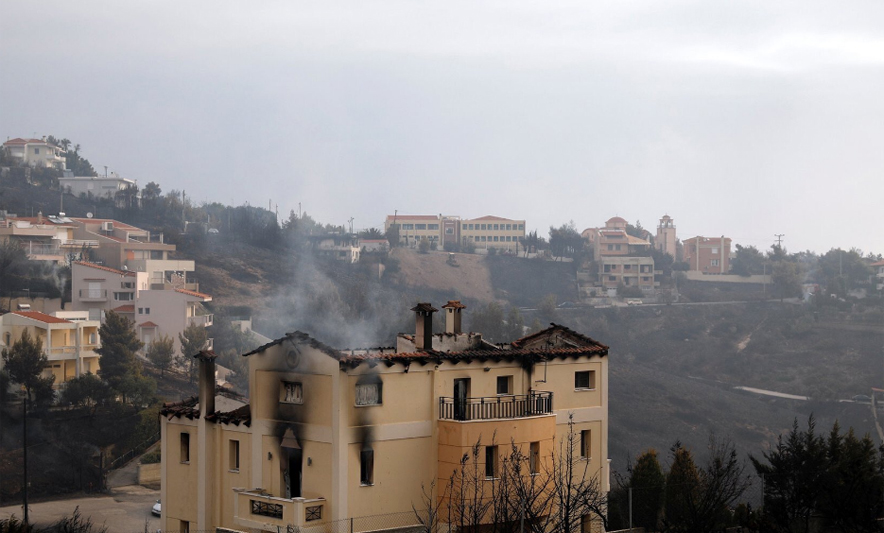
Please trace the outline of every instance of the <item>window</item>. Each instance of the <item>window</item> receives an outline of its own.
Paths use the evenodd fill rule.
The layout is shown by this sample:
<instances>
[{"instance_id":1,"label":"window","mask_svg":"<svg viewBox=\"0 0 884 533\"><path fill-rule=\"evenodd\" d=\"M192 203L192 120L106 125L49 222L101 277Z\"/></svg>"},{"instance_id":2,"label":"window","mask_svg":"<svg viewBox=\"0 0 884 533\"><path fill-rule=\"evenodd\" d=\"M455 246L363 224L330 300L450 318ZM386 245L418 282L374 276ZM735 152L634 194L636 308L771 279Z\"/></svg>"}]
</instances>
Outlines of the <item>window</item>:
<instances>
[{"instance_id":1,"label":"window","mask_svg":"<svg viewBox=\"0 0 884 533\"><path fill-rule=\"evenodd\" d=\"M373 462L374 464L373 450L369 448L370 449L363 449L360 453L360 485L367 486L373 485Z\"/></svg>"},{"instance_id":2,"label":"window","mask_svg":"<svg viewBox=\"0 0 884 533\"><path fill-rule=\"evenodd\" d=\"M719 253L719 249L717 247L713 247L711 250L712 255L713 254L717 254Z\"/></svg>"},{"instance_id":3,"label":"window","mask_svg":"<svg viewBox=\"0 0 884 533\"><path fill-rule=\"evenodd\" d=\"M415 224L415 229L418 230L425 230L427 229L427 225L425 224Z\"/></svg>"},{"instance_id":4,"label":"window","mask_svg":"<svg viewBox=\"0 0 884 533\"><path fill-rule=\"evenodd\" d=\"M498 236L494 236L493 239L494 242L498 242L499 241L499 237Z\"/></svg>"},{"instance_id":5,"label":"window","mask_svg":"<svg viewBox=\"0 0 884 533\"><path fill-rule=\"evenodd\" d=\"M511 231L512 229L512 225L510 224L506 224L506 228L504 228L508 231Z\"/></svg>"},{"instance_id":6,"label":"window","mask_svg":"<svg viewBox=\"0 0 884 533\"><path fill-rule=\"evenodd\" d=\"M494 224L493 227L494 230L499 230L499 224Z\"/></svg>"},{"instance_id":7,"label":"window","mask_svg":"<svg viewBox=\"0 0 884 533\"><path fill-rule=\"evenodd\" d=\"M586 459L591 459L591 430L582 430L580 433L580 454L581 458Z\"/></svg>"},{"instance_id":8,"label":"window","mask_svg":"<svg viewBox=\"0 0 884 533\"><path fill-rule=\"evenodd\" d=\"M498 474L498 446L487 446L485 452L485 474L486 478L496 478Z\"/></svg>"},{"instance_id":9,"label":"window","mask_svg":"<svg viewBox=\"0 0 884 533\"><path fill-rule=\"evenodd\" d=\"M189 463L190 455L190 438L189 433L180 433L180 463Z\"/></svg>"},{"instance_id":10,"label":"window","mask_svg":"<svg viewBox=\"0 0 884 533\"><path fill-rule=\"evenodd\" d=\"M138 308L138 313L139 315L144 314L143 309L144 308Z\"/></svg>"},{"instance_id":11,"label":"window","mask_svg":"<svg viewBox=\"0 0 884 533\"><path fill-rule=\"evenodd\" d=\"M412 230L414 229L414 225L412 224L402 224L402 229L407 230Z\"/></svg>"},{"instance_id":12,"label":"window","mask_svg":"<svg viewBox=\"0 0 884 533\"><path fill-rule=\"evenodd\" d=\"M524 224L519 224L518 227L519 230L524 230Z\"/></svg>"},{"instance_id":13,"label":"window","mask_svg":"<svg viewBox=\"0 0 884 533\"><path fill-rule=\"evenodd\" d=\"M579 371L575 373L575 389L595 389L595 371Z\"/></svg>"},{"instance_id":14,"label":"window","mask_svg":"<svg viewBox=\"0 0 884 533\"><path fill-rule=\"evenodd\" d=\"M368 384L356 384L356 406L378 405L382 404L382 383L370 383Z\"/></svg>"},{"instance_id":15,"label":"window","mask_svg":"<svg viewBox=\"0 0 884 533\"><path fill-rule=\"evenodd\" d=\"M115 292L114 295L114 299L117 301L130 301L134 300L134 296L132 293L128 292Z\"/></svg>"},{"instance_id":16,"label":"window","mask_svg":"<svg viewBox=\"0 0 884 533\"><path fill-rule=\"evenodd\" d=\"M481 228L482 230L486 230L487 229L487 225L485 224L481 224Z\"/></svg>"},{"instance_id":17,"label":"window","mask_svg":"<svg viewBox=\"0 0 884 533\"><path fill-rule=\"evenodd\" d=\"M124 288L130 289L134 288L135 284L132 282L122 282L121 287Z\"/></svg>"},{"instance_id":18,"label":"window","mask_svg":"<svg viewBox=\"0 0 884 533\"><path fill-rule=\"evenodd\" d=\"M609 276L608 280L612 282L617 281L617 280L616 276Z\"/></svg>"},{"instance_id":19,"label":"window","mask_svg":"<svg viewBox=\"0 0 884 533\"><path fill-rule=\"evenodd\" d=\"M614 245L613 244L609 244L608 243L607 248L609 251L613 251L614 247Z\"/></svg>"},{"instance_id":20,"label":"window","mask_svg":"<svg viewBox=\"0 0 884 533\"><path fill-rule=\"evenodd\" d=\"M710 262L711 266L720 266L720 260L718 259L712 259Z\"/></svg>"},{"instance_id":21,"label":"window","mask_svg":"<svg viewBox=\"0 0 884 533\"><path fill-rule=\"evenodd\" d=\"M513 376L497 376L497 395L503 395L512 394Z\"/></svg>"},{"instance_id":22,"label":"window","mask_svg":"<svg viewBox=\"0 0 884 533\"><path fill-rule=\"evenodd\" d=\"M234 471L239 471L240 465L240 444L238 440L229 440L229 470Z\"/></svg>"},{"instance_id":23,"label":"window","mask_svg":"<svg viewBox=\"0 0 884 533\"><path fill-rule=\"evenodd\" d=\"M625 266L624 264L624 270L631 270L631 266L633 265L626 264Z\"/></svg>"},{"instance_id":24,"label":"window","mask_svg":"<svg viewBox=\"0 0 884 533\"><path fill-rule=\"evenodd\" d=\"M303 388L301 382L283 382L281 403L299 404L303 404Z\"/></svg>"},{"instance_id":25,"label":"window","mask_svg":"<svg viewBox=\"0 0 884 533\"><path fill-rule=\"evenodd\" d=\"M540 442L530 442L529 461L530 474L535 474L539 473Z\"/></svg>"},{"instance_id":26,"label":"window","mask_svg":"<svg viewBox=\"0 0 884 533\"><path fill-rule=\"evenodd\" d=\"M144 313L145 315L149 315L151 310L149 309L151 308L148 307L144 308Z\"/></svg>"},{"instance_id":27,"label":"window","mask_svg":"<svg viewBox=\"0 0 884 533\"><path fill-rule=\"evenodd\" d=\"M448 235L453 235L454 233L454 228L450 227L446 227L445 230L445 234Z\"/></svg>"},{"instance_id":28,"label":"window","mask_svg":"<svg viewBox=\"0 0 884 533\"><path fill-rule=\"evenodd\" d=\"M34 154L38 154L40 153L40 149L38 148L34 148Z\"/></svg>"},{"instance_id":29,"label":"window","mask_svg":"<svg viewBox=\"0 0 884 533\"><path fill-rule=\"evenodd\" d=\"M427 229L432 230L437 230L439 229L439 225L437 224L428 224L427 227Z\"/></svg>"}]
</instances>

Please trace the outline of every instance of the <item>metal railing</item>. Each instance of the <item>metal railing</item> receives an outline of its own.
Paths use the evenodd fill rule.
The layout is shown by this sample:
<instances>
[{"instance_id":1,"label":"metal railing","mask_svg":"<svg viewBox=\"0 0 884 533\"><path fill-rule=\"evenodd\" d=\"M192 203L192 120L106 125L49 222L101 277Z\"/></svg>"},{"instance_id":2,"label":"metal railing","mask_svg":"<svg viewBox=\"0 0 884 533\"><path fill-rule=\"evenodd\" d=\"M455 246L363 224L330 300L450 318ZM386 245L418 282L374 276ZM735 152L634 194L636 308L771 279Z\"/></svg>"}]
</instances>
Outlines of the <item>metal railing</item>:
<instances>
[{"instance_id":1,"label":"metal railing","mask_svg":"<svg viewBox=\"0 0 884 533\"><path fill-rule=\"evenodd\" d=\"M107 300L107 289L81 289L78 291L79 299L84 300Z\"/></svg>"},{"instance_id":2,"label":"metal railing","mask_svg":"<svg viewBox=\"0 0 884 533\"><path fill-rule=\"evenodd\" d=\"M439 397L439 419L444 420L457 420L461 421L474 420L507 419L519 418L551 414L553 406L553 393L546 391L538 391L523 395L504 395L489 397L467 397L463 398L449 397Z\"/></svg>"}]
</instances>

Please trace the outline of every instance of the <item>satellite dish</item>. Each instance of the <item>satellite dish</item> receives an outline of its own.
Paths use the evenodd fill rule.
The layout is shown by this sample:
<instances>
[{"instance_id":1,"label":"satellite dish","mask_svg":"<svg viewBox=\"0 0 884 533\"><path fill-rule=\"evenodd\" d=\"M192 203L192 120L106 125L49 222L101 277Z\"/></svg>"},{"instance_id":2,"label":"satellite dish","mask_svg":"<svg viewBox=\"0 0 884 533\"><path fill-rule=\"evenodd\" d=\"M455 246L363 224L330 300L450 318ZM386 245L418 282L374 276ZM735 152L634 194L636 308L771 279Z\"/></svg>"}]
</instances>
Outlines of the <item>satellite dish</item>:
<instances>
[{"instance_id":1,"label":"satellite dish","mask_svg":"<svg viewBox=\"0 0 884 533\"><path fill-rule=\"evenodd\" d=\"M93 218L93 213L91 212L87 212L86 217L90 219Z\"/></svg>"}]
</instances>

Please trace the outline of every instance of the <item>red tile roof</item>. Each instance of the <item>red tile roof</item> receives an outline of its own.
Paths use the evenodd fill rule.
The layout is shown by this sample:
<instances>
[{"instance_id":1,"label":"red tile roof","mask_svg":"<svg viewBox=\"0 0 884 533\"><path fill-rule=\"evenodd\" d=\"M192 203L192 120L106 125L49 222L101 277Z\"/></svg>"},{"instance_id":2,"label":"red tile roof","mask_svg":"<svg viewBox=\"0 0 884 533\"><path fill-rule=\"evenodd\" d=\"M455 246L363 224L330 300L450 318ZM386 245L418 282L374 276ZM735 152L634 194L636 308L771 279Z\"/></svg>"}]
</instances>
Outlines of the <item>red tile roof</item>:
<instances>
[{"instance_id":1,"label":"red tile roof","mask_svg":"<svg viewBox=\"0 0 884 533\"><path fill-rule=\"evenodd\" d=\"M509 219L507 218L490 215L486 215L478 218L472 219L467 219L470 220L486 220L507 221L514 221L513 219Z\"/></svg>"},{"instance_id":2,"label":"red tile roof","mask_svg":"<svg viewBox=\"0 0 884 533\"><path fill-rule=\"evenodd\" d=\"M441 307L444 308L464 309L467 307L458 300L449 300L446 304Z\"/></svg>"},{"instance_id":3,"label":"red tile roof","mask_svg":"<svg viewBox=\"0 0 884 533\"><path fill-rule=\"evenodd\" d=\"M151 321L147 321L140 324L139 323L139 327L146 328L155 328L159 326L155 323Z\"/></svg>"},{"instance_id":4,"label":"red tile roof","mask_svg":"<svg viewBox=\"0 0 884 533\"><path fill-rule=\"evenodd\" d=\"M127 305L122 305L117 307L113 309L114 312L121 313L134 313L135 309L134 305L132 304L125 304Z\"/></svg>"},{"instance_id":5,"label":"red tile roof","mask_svg":"<svg viewBox=\"0 0 884 533\"><path fill-rule=\"evenodd\" d=\"M606 222L626 223L628 223L628 221L621 217L617 216L611 218Z\"/></svg>"},{"instance_id":6,"label":"red tile roof","mask_svg":"<svg viewBox=\"0 0 884 533\"><path fill-rule=\"evenodd\" d=\"M878 266L884 266L884 260L880 261L878 261L871 264L871 266L875 267Z\"/></svg>"},{"instance_id":7,"label":"red tile roof","mask_svg":"<svg viewBox=\"0 0 884 533\"><path fill-rule=\"evenodd\" d=\"M46 141L42 139L30 139L16 138L7 141L2 144L7 145L15 145L36 144L35 143L52 145Z\"/></svg>"},{"instance_id":8,"label":"red tile roof","mask_svg":"<svg viewBox=\"0 0 884 533\"><path fill-rule=\"evenodd\" d=\"M42 322L47 323L71 323L70 321L52 316L41 312L33 311L16 311L12 313L14 314Z\"/></svg>"},{"instance_id":9,"label":"red tile roof","mask_svg":"<svg viewBox=\"0 0 884 533\"><path fill-rule=\"evenodd\" d=\"M415 362L422 364L444 361L458 362L510 360L515 361L542 361L552 359L583 356L606 355L608 349L599 345L590 346L561 348L509 349L476 349L457 352L446 352L432 351L397 353L366 353L342 355L339 359L341 366L353 368L363 363L369 363L376 362L391 365L397 363L408 364Z\"/></svg>"},{"instance_id":10,"label":"red tile roof","mask_svg":"<svg viewBox=\"0 0 884 533\"><path fill-rule=\"evenodd\" d=\"M94 263L79 261L74 262L74 264L93 268L117 274L122 275L130 276L134 276L137 274L132 271L128 271L120 270L102 265L99 265Z\"/></svg>"},{"instance_id":11,"label":"red tile roof","mask_svg":"<svg viewBox=\"0 0 884 533\"><path fill-rule=\"evenodd\" d=\"M183 294L199 298L211 300L213 296L206 294L202 293L185 289L175 289L175 291Z\"/></svg>"}]
</instances>

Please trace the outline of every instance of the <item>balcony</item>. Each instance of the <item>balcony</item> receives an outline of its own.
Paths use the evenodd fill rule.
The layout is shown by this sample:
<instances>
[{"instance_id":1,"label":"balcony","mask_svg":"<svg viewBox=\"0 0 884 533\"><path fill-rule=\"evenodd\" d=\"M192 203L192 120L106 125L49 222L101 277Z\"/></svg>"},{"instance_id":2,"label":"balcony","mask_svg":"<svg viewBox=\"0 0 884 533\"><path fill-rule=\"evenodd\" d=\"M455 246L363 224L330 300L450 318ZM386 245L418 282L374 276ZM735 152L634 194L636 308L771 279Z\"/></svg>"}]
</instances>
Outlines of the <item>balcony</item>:
<instances>
[{"instance_id":1,"label":"balcony","mask_svg":"<svg viewBox=\"0 0 884 533\"><path fill-rule=\"evenodd\" d=\"M196 325L204 327L208 327L213 325L213 314L208 314L204 315L200 315L192 316L188 318L188 325Z\"/></svg>"},{"instance_id":2,"label":"balcony","mask_svg":"<svg viewBox=\"0 0 884 533\"><path fill-rule=\"evenodd\" d=\"M439 420L445 420L470 421L475 420L512 419L546 415L552 413L553 403L553 392L539 391L524 395L506 395L489 397L465 398L439 397Z\"/></svg>"},{"instance_id":3,"label":"balcony","mask_svg":"<svg viewBox=\"0 0 884 533\"><path fill-rule=\"evenodd\" d=\"M78 294L79 300L85 302L103 302L107 301L107 289L79 289Z\"/></svg>"},{"instance_id":4,"label":"balcony","mask_svg":"<svg viewBox=\"0 0 884 533\"><path fill-rule=\"evenodd\" d=\"M76 359L78 354L76 346L65 346L61 347L44 348L44 350L48 360L53 361Z\"/></svg>"},{"instance_id":5,"label":"balcony","mask_svg":"<svg viewBox=\"0 0 884 533\"><path fill-rule=\"evenodd\" d=\"M263 491L257 489L252 491L242 490L235 490L234 511L234 521L237 525L247 528L268 531L286 530L287 526L303 527L321 523L328 519L325 507L326 500L322 498L288 498L272 496Z\"/></svg>"}]
</instances>

